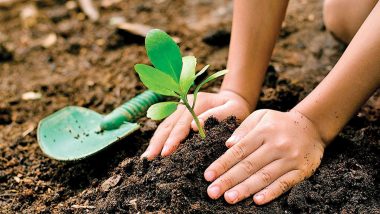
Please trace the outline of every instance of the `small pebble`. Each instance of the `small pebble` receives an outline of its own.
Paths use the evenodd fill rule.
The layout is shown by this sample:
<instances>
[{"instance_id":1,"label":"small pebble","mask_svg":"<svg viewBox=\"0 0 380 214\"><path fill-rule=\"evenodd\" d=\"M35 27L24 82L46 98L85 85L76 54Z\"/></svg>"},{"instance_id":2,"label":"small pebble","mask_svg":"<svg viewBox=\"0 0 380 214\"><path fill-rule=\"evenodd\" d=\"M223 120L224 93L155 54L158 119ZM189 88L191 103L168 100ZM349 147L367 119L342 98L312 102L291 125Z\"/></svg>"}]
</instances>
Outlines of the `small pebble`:
<instances>
[{"instance_id":1,"label":"small pebble","mask_svg":"<svg viewBox=\"0 0 380 214\"><path fill-rule=\"evenodd\" d=\"M25 100L37 100L41 98L42 97L41 93L37 92L29 91L31 92L27 92L23 94L22 95L22 99Z\"/></svg>"}]
</instances>

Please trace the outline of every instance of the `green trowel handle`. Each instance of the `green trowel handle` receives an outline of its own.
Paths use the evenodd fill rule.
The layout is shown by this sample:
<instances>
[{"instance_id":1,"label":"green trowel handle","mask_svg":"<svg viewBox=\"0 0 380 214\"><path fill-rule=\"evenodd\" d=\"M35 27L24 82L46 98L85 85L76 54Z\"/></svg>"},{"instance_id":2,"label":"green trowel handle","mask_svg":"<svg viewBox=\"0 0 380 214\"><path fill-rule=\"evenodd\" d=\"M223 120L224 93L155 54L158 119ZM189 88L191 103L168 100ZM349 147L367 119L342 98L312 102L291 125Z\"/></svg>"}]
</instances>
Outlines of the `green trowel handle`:
<instances>
[{"instance_id":1,"label":"green trowel handle","mask_svg":"<svg viewBox=\"0 0 380 214\"><path fill-rule=\"evenodd\" d=\"M163 96L148 90L137 96L133 98L119 107L115 109L109 114L104 117L100 125L102 130L110 130L119 128L124 122L133 122L145 115L148 108L152 105L163 100Z\"/></svg>"}]
</instances>

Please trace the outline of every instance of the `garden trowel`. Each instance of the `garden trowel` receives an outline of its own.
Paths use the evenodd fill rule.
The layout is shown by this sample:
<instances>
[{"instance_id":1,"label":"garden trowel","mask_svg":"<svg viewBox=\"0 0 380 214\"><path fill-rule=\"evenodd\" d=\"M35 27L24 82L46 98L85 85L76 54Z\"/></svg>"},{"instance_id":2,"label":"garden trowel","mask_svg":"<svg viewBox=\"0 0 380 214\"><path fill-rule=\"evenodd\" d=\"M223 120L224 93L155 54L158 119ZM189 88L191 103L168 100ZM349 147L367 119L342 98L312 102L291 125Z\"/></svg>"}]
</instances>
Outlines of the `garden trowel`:
<instances>
[{"instance_id":1,"label":"garden trowel","mask_svg":"<svg viewBox=\"0 0 380 214\"><path fill-rule=\"evenodd\" d=\"M46 155L54 159L63 161L76 160L82 159L102 150L113 143L125 137L138 129L139 125L135 121L139 118L145 115L146 111L151 105L163 100L164 97L151 91L146 91L115 109L109 115L102 115L94 111L82 107L72 106L66 107L41 120L38 126L37 135L39 146Z\"/></svg>"}]
</instances>

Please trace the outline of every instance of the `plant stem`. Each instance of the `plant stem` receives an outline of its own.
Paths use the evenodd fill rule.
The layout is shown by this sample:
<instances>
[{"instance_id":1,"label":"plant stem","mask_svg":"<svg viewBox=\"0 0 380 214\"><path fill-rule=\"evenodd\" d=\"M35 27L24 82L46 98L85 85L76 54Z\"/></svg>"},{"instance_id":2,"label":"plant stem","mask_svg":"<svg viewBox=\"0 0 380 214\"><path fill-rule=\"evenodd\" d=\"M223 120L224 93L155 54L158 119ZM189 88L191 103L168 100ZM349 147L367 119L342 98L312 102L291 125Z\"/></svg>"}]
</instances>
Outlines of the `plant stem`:
<instances>
[{"instance_id":1,"label":"plant stem","mask_svg":"<svg viewBox=\"0 0 380 214\"><path fill-rule=\"evenodd\" d=\"M194 111L189 104L186 98L187 97L183 97L182 99L184 103L184 104L193 117L196 124L198 128L199 132L200 135L202 139L205 139L206 136L204 130L199 121L199 120Z\"/></svg>"},{"instance_id":2,"label":"plant stem","mask_svg":"<svg viewBox=\"0 0 380 214\"><path fill-rule=\"evenodd\" d=\"M206 136L204 130L199 121L198 117L196 116L194 111L192 111L194 110L190 108L189 110L192 115L197 126L199 131L199 133L202 139L205 139Z\"/></svg>"}]
</instances>

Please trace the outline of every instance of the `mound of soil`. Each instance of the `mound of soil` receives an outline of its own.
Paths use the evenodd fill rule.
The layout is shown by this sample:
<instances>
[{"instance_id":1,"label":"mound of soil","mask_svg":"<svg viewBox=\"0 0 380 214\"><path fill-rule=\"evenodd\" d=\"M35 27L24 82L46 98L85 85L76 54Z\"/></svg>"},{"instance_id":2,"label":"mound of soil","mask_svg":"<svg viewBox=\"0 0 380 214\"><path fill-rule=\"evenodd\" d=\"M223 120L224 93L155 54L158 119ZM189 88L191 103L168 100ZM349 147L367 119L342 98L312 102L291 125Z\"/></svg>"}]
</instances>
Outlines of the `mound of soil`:
<instances>
[{"instance_id":1,"label":"mound of soil","mask_svg":"<svg viewBox=\"0 0 380 214\"><path fill-rule=\"evenodd\" d=\"M277 199L273 202L263 206L256 206L251 197L235 205L228 205L223 198L214 201L208 197L206 191L208 184L203 177L204 170L216 159L226 151L225 142L238 126L235 118L231 117L224 121L220 122L213 118L209 118L206 122L207 137L204 141L196 134L192 133L173 155L167 158L158 158L152 161L135 157L126 159L116 168L111 177L95 188L86 190L80 197L69 200L66 208L60 211L78 211L78 204L86 204L87 210L96 213L139 213L145 213L149 212L158 213L276 213L287 211L294 213L304 212L311 213L319 212L324 213L375 213L380 211L379 200L379 176L377 170L380 166L379 146L377 140L380 133L380 129L373 127L365 121L356 118L351 124L357 126L370 125L370 127L355 132L350 125L328 149L320 167L311 178L297 185L286 194ZM364 140L370 144L363 144Z\"/></svg>"}]
</instances>

